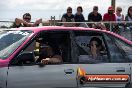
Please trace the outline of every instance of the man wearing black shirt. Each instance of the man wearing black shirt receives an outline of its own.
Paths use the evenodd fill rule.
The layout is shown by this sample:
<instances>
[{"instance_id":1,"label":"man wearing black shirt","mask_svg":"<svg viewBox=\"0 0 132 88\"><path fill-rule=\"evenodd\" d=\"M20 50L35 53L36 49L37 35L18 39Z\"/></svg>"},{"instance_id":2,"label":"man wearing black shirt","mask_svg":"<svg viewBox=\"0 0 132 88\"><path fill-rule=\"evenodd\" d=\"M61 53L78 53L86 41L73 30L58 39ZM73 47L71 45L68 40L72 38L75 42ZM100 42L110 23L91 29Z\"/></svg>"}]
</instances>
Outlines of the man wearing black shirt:
<instances>
[{"instance_id":1,"label":"man wearing black shirt","mask_svg":"<svg viewBox=\"0 0 132 88\"><path fill-rule=\"evenodd\" d=\"M31 15L29 13L25 13L23 16L23 19L17 18L16 17L15 21L11 27L12 28L26 27L32 27L39 26L39 25L42 21L42 19L39 19L37 20L33 23L31 23Z\"/></svg>"},{"instance_id":2,"label":"man wearing black shirt","mask_svg":"<svg viewBox=\"0 0 132 88\"><path fill-rule=\"evenodd\" d=\"M98 6L94 6L93 8L93 12L89 13L88 17L88 21L93 22L98 22L102 20L102 17L100 13L98 13Z\"/></svg>"},{"instance_id":3,"label":"man wearing black shirt","mask_svg":"<svg viewBox=\"0 0 132 88\"><path fill-rule=\"evenodd\" d=\"M67 8L67 13L64 14L61 19L62 22L75 22L74 17L74 15L72 13L72 8L70 7ZM67 23L63 23L64 26L74 26L74 24L70 23L72 24Z\"/></svg>"}]
</instances>

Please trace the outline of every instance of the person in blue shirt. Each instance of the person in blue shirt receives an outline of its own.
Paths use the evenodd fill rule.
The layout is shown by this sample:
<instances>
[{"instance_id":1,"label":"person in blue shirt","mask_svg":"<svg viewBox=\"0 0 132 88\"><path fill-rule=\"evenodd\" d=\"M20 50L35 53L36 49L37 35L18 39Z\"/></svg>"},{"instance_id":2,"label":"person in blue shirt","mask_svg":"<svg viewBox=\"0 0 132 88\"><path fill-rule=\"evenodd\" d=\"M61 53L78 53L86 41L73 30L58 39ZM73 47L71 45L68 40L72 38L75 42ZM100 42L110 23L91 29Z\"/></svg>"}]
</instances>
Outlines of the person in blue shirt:
<instances>
[{"instance_id":1,"label":"person in blue shirt","mask_svg":"<svg viewBox=\"0 0 132 88\"><path fill-rule=\"evenodd\" d=\"M80 6L77 7L77 12L74 17L76 23L77 22L84 22L85 20L85 19L82 13L83 11L82 7Z\"/></svg>"},{"instance_id":2,"label":"person in blue shirt","mask_svg":"<svg viewBox=\"0 0 132 88\"><path fill-rule=\"evenodd\" d=\"M82 13L83 11L82 7L80 6L78 6L77 9L77 11L75 15L74 16L75 22L85 22L85 19ZM84 23L76 23L76 26L80 26L85 24Z\"/></svg>"}]
</instances>

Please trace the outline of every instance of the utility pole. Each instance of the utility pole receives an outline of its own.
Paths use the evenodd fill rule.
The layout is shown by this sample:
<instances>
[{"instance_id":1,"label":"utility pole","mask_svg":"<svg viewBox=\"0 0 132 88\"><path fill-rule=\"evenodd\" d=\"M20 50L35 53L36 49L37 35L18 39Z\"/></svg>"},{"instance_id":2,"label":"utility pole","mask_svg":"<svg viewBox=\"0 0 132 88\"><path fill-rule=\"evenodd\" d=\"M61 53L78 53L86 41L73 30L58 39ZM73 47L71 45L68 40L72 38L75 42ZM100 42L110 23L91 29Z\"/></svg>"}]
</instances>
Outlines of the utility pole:
<instances>
[{"instance_id":1,"label":"utility pole","mask_svg":"<svg viewBox=\"0 0 132 88\"><path fill-rule=\"evenodd\" d=\"M111 0L111 6L113 6L115 12L116 3L116 0Z\"/></svg>"}]
</instances>

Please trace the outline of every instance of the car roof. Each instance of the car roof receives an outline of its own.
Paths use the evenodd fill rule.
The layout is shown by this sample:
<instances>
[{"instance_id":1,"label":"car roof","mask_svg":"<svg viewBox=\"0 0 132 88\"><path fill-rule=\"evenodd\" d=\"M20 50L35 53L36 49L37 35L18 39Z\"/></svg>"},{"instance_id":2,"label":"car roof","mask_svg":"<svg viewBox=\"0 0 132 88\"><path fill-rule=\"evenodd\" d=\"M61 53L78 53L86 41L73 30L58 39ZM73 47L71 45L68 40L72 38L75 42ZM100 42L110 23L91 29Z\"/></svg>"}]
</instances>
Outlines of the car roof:
<instances>
[{"instance_id":1,"label":"car roof","mask_svg":"<svg viewBox=\"0 0 132 88\"><path fill-rule=\"evenodd\" d=\"M78 30L82 31L80 30L84 31L82 30L91 31L95 31L105 33L107 33L117 37L123 40L132 45L132 41L128 40L125 38L115 33L109 31L97 29L91 28L77 27L70 27L56 26L44 26L40 27L26 27L14 28L16 29L12 28L15 30L30 30L34 32L35 33L37 33L44 30L52 30L50 31L55 30L59 30L57 31L61 30L59 31L64 30L68 30L66 31L74 30Z\"/></svg>"},{"instance_id":2,"label":"car roof","mask_svg":"<svg viewBox=\"0 0 132 88\"><path fill-rule=\"evenodd\" d=\"M30 30L34 32L38 32L44 30L93 30L93 28L89 28L77 27L70 27L56 26L44 26L40 27L21 27L17 29L24 30ZM96 29L95 28L95 30L96 30ZM98 30L98 29L97 28L97 30Z\"/></svg>"}]
</instances>

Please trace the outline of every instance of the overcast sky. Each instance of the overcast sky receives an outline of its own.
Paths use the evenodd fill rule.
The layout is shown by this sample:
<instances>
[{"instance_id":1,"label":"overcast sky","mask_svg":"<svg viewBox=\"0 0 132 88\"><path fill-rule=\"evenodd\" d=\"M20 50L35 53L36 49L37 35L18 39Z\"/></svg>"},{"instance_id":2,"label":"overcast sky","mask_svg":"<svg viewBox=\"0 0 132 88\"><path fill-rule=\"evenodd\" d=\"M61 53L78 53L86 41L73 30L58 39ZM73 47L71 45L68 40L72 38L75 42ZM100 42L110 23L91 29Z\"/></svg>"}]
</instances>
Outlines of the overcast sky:
<instances>
[{"instance_id":1,"label":"overcast sky","mask_svg":"<svg viewBox=\"0 0 132 88\"><path fill-rule=\"evenodd\" d=\"M47 20L50 19L50 16L56 16L56 19L60 19L62 15L62 14L66 12L66 8L69 6L71 6L73 9L73 13L77 12L76 11L76 7L80 5L83 7L84 11L83 13L85 17L85 19L87 19L87 15L91 12L94 5L98 5L99 7L99 12L103 15L106 11L107 13L107 8L110 6L111 2L111 0L1 0L0 5L0 20L6 20L6 21L10 20L14 20L15 18L16 17L21 18L23 14L27 12L32 14L32 21L33 21L37 18L43 18L43 20ZM117 6L121 6L123 9L123 14L126 14L129 6L132 5L132 0L116 0L116 4Z\"/></svg>"}]
</instances>

